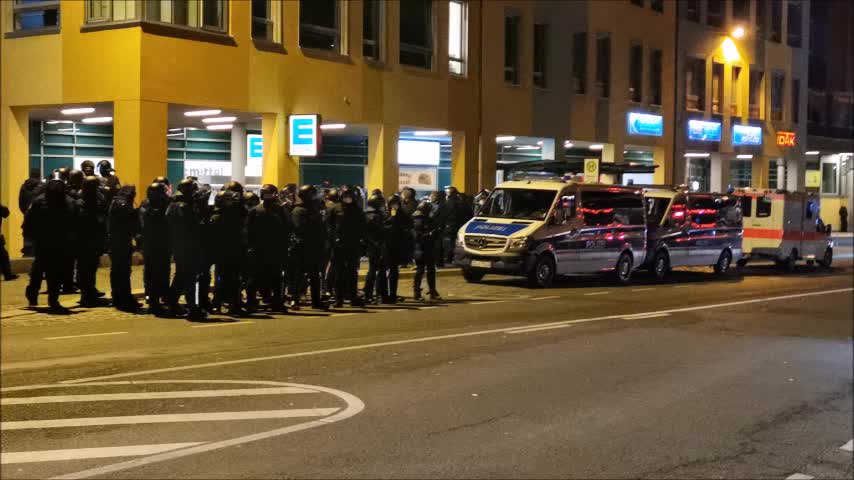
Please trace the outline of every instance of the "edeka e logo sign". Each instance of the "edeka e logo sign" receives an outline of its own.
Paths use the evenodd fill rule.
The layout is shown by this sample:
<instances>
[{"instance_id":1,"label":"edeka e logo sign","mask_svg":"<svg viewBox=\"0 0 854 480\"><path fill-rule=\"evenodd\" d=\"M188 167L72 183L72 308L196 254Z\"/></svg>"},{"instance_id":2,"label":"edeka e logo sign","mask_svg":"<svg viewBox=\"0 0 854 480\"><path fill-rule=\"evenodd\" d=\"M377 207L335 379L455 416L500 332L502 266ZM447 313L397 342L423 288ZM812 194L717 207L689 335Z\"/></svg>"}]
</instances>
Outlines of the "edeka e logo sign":
<instances>
[{"instance_id":1,"label":"edeka e logo sign","mask_svg":"<svg viewBox=\"0 0 854 480\"><path fill-rule=\"evenodd\" d=\"M312 157L317 156L319 148L319 126L320 120L319 115L313 114L302 114L288 116L289 126L289 155L303 157Z\"/></svg>"},{"instance_id":2,"label":"edeka e logo sign","mask_svg":"<svg viewBox=\"0 0 854 480\"><path fill-rule=\"evenodd\" d=\"M734 125L732 129L733 138L732 141L733 145L762 145L762 131L761 127L745 125Z\"/></svg>"},{"instance_id":3,"label":"edeka e logo sign","mask_svg":"<svg viewBox=\"0 0 854 480\"><path fill-rule=\"evenodd\" d=\"M713 122L697 120L689 120L688 125L688 138L691 140L719 142L721 138L722 127L720 122Z\"/></svg>"},{"instance_id":4,"label":"edeka e logo sign","mask_svg":"<svg viewBox=\"0 0 854 480\"><path fill-rule=\"evenodd\" d=\"M263 136L256 134L247 134L247 159L250 160L259 159L263 159Z\"/></svg>"},{"instance_id":5,"label":"edeka e logo sign","mask_svg":"<svg viewBox=\"0 0 854 480\"><path fill-rule=\"evenodd\" d=\"M663 136L663 117L659 115L646 114L631 112L628 115L628 133L634 135L659 136Z\"/></svg>"}]
</instances>

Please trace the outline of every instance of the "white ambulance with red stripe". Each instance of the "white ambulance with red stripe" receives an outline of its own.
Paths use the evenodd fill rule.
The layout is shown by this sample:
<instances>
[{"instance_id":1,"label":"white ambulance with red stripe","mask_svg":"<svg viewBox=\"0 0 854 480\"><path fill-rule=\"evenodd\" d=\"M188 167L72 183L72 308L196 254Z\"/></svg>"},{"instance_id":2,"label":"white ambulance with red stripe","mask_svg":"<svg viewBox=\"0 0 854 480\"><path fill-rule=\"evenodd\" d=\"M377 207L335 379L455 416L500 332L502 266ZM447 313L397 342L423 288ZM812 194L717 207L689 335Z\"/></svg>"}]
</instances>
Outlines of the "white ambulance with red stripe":
<instances>
[{"instance_id":1,"label":"white ambulance with red stripe","mask_svg":"<svg viewBox=\"0 0 854 480\"><path fill-rule=\"evenodd\" d=\"M825 226L820 217L820 196L813 193L744 189L734 193L740 197L743 220L743 248L744 258L738 263L741 267L749 261L762 259L775 261L779 267L791 270L799 260L804 260L809 264L817 263L826 268L831 266L833 255L833 245L829 226Z\"/></svg>"}]
</instances>

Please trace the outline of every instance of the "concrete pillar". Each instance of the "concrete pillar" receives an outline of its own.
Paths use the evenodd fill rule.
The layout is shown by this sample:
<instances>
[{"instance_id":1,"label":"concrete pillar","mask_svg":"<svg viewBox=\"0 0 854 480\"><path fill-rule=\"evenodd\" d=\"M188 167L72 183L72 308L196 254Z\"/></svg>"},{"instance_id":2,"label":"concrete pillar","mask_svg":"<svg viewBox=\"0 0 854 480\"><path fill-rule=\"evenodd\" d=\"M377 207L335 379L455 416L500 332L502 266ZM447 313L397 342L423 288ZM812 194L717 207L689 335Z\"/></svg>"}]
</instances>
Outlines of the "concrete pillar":
<instances>
[{"instance_id":1,"label":"concrete pillar","mask_svg":"<svg viewBox=\"0 0 854 480\"><path fill-rule=\"evenodd\" d=\"M0 111L0 183L0 203L8 207L10 212L10 216L2 221L2 233L6 241L6 245L9 255L13 258L20 257L23 244L21 229L23 215L18 206L17 196L21 183L29 177L29 114L27 108L11 107L4 105Z\"/></svg>"},{"instance_id":2,"label":"concrete pillar","mask_svg":"<svg viewBox=\"0 0 854 480\"><path fill-rule=\"evenodd\" d=\"M470 194L475 194L478 189L478 135L476 131L473 130L469 131L456 131L452 132L451 159L451 183L455 186L462 192ZM440 184L440 188L445 187Z\"/></svg>"},{"instance_id":3,"label":"concrete pillar","mask_svg":"<svg viewBox=\"0 0 854 480\"><path fill-rule=\"evenodd\" d=\"M247 150L246 125L242 123L235 123L231 131L231 142L230 151L232 179L244 184L246 180L245 171L247 160Z\"/></svg>"},{"instance_id":4,"label":"concrete pillar","mask_svg":"<svg viewBox=\"0 0 854 480\"><path fill-rule=\"evenodd\" d=\"M668 157L666 147L653 147L653 164L657 167L654 172L653 183L656 184L679 184L684 182L684 173L682 179L675 179L673 176L673 159Z\"/></svg>"},{"instance_id":5,"label":"concrete pillar","mask_svg":"<svg viewBox=\"0 0 854 480\"><path fill-rule=\"evenodd\" d=\"M368 162L366 174L366 186L368 191L378 188L387 196L399 190L399 168L397 156L397 147L400 130L399 125L379 124L369 125L368 132Z\"/></svg>"},{"instance_id":6,"label":"concrete pillar","mask_svg":"<svg viewBox=\"0 0 854 480\"><path fill-rule=\"evenodd\" d=\"M751 187L755 189L765 189L769 188L768 181L768 174L769 162L766 156L760 155L755 155L751 161L751 165L752 169L751 174Z\"/></svg>"},{"instance_id":7,"label":"concrete pillar","mask_svg":"<svg viewBox=\"0 0 854 480\"><path fill-rule=\"evenodd\" d=\"M623 145L620 141L619 143L605 143L601 152L601 163L623 163ZM610 184L617 183L617 177L613 175L603 174L600 169L600 174L599 178L601 183Z\"/></svg>"},{"instance_id":8,"label":"concrete pillar","mask_svg":"<svg viewBox=\"0 0 854 480\"><path fill-rule=\"evenodd\" d=\"M137 202L144 200L145 188L155 177L167 174L167 149L168 107L167 103L139 100L119 100L114 102L114 144L115 170L124 185L133 184L137 187Z\"/></svg>"},{"instance_id":9,"label":"concrete pillar","mask_svg":"<svg viewBox=\"0 0 854 480\"><path fill-rule=\"evenodd\" d=\"M262 181L281 187L288 183L299 183L299 158L287 155L287 143L286 139L287 117L281 113L263 113L262 118L263 160Z\"/></svg>"},{"instance_id":10,"label":"concrete pillar","mask_svg":"<svg viewBox=\"0 0 854 480\"><path fill-rule=\"evenodd\" d=\"M494 133L482 133L480 137L479 146L479 189L493 189L496 183L497 153L497 146Z\"/></svg>"},{"instance_id":11,"label":"concrete pillar","mask_svg":"<svg viewBox=\"0 0 854 480\"><path fill-rule=\"evenodd\" d=\"M709 158L710 162L710 190L713 192L725 192L730 183L730 160L729 156L718 153L711 153Z\"/></svg>"},{"instance_id":12,"label":"concrete pillar","mask_svg":"<svg viewBox=\"0 0 854 480\"><path fill-rule=\"evenodd\" d=\"M805 191L805 163L799 159L795 158L785 159L786 165L786 190L791 191Z\"/></svg>"},{"instance_id":13,"label":"concrete pillar","mask_svg":"<svg viewBox=\"0 0 854 480\"><path fill-rule=\"evenodd\" d=\"M786 189L786 169L785 162L783 158L777 158L775 162L777 170L777 184L772 187L779 189Z\"/></svg>"}]
</instances>

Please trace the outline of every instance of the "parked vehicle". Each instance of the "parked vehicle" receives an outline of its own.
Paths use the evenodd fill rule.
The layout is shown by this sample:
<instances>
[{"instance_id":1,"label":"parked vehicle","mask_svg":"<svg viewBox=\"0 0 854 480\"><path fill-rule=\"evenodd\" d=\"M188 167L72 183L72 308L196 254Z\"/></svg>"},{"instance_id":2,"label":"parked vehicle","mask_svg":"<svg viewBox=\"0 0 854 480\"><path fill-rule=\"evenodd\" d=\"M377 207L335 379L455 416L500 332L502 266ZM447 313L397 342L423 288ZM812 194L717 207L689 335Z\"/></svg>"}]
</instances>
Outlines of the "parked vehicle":
<instances>
[{"instance_id":1,"label":"parked vehicle","mask_svg":"<svg viewBox=\"0 0 854 480\"><path fill-rule=\"evenodd\" d=\"M817 262L823 267L830 268L833 258L833 245L830 226L825 226L820 217L820 196L812 193L744 189L735 193L740 196L744 220L744 234L743 247L745 256L740 265L756 259L770 259L775 261L779 267L789 270L793 269L797 261L804 260L809 264Z\"/></svg>"},{"instance_id":2,"label":"parked vehicle","mask_svg":"<svg viewBox=\"0 0 854 480\"><path fill-rule=\"evenodd\" d=\"M496 187L476 216L459 230L455 252L455 264L462 267L464 278L470 282L479 282L485 274L495 273L525 276L532 287L549 287L557 275L603 272L611 271L620 282L628 282L633 271L641 266L645 259L646 224L642 190L638 188L609 185L576 183L559 180L538 180L507 181Z\"/></svg>"},{"instance_id":3,"label":"parked vehicle","mask_svg":"<svg viewBox=\"0 0 854 480\"><path fill-rule=\"evenodd\" d=\"M675 187L669 188L646 188L645 193L647 228L647 261L645 266L660 280L664 280L672 268L694 266L713 266L715 273L724 275L728 272L733 261L738 262L742 257L742 213L739 204L740 197L720 194L688 192L685 188Z\"/></svg>"}]
</instances>

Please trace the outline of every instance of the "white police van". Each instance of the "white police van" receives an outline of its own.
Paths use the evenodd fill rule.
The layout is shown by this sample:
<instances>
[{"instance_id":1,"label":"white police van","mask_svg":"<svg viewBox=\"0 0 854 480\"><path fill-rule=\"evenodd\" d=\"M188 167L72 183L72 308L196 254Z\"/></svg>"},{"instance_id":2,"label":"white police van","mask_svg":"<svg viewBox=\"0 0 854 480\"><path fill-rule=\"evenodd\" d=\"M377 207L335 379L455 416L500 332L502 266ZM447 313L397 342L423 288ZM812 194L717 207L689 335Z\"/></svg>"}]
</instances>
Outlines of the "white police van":
<instances>
[{"instance_id":1,"label":"white police van","mask_svg":"<svg viewBox=\"0 0 854 480\"><path fill-rule=\"evenodd\" d=\"M587 184L558 180L518 180L503 183L496 187L476 216L463 226L458 233L455 251L455 264L462 267L464 278L470 282L479 282L485 274L525 275L532 287L547 287L551 285L557 275L605 272L613 272L619 281L628 282L633 271L645 262L646 226L643 192L640 188L613 185Z\"/></svg>"}]
</instances>

